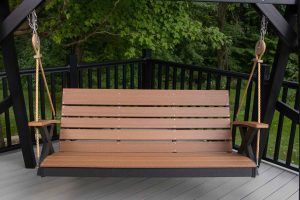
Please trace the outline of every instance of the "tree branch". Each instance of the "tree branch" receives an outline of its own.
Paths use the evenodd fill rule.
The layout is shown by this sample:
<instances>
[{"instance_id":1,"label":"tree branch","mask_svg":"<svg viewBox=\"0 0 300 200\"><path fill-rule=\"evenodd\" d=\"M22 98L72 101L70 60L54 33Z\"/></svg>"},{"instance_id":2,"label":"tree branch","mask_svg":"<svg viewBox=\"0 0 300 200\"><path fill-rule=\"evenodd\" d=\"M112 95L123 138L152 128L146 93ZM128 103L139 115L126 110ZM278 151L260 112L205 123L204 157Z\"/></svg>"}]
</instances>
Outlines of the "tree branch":
<instances>
[{"instance_id":1,"label":"tree branch","mask_svg":"<svg viewBox=\"0 0 300 200\"><path fill-rule=\"evenodd\" d=\"M89 34L82 39L76 41L63 45L64 47L68 47L79 44L86 42L89 38L97 34L106 34L114 36L120 36L121 34L112 33L107 31L97 31L93 32Z\"/></svg>"},{"instance_id":2,"label":"tree branch","mask_svg":"<svg viewBox=\"0 0 300 200\"><path fill-rule=\"evenodd\" d=\"M69 47L74 45L79 44L86 42L89 38L97 34L106 34L116 36L120 36L120 34L117 34L106 31L95 31L87 35L83 38L79 40L63 45L65 47ZM116 0L114 3L114 5L112 9L111 10L102 21L102 22L99 23L99 27L100 26L104 24L108 21L109 17L112 16L113 13L120 1L121 0Z\"/></svg>"}]
</instances>

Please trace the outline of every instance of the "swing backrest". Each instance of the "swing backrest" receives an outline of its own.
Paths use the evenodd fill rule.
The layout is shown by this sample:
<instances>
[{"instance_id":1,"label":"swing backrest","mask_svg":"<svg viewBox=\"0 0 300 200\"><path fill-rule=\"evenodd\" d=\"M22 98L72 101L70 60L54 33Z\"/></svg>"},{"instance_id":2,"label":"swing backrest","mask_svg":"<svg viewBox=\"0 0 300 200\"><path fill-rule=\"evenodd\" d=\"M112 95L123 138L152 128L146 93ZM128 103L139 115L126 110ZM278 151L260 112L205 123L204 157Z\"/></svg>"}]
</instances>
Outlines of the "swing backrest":
<instances>
[{"instance_id":1,"label":"swing backrest","mask_svg":"<svg viewBox=\"0 0 300 200\"><path fill-rule=\"evenodd\" d=\"M228 91L224 90L133 90L111 89L64 89L63 94L61 126L60 143L60 152L99 152L103 153L110 152L147 152L151 153L190 152L228 152L232 150L231 141L229 99Z\"/></svg>"}]
</instances>

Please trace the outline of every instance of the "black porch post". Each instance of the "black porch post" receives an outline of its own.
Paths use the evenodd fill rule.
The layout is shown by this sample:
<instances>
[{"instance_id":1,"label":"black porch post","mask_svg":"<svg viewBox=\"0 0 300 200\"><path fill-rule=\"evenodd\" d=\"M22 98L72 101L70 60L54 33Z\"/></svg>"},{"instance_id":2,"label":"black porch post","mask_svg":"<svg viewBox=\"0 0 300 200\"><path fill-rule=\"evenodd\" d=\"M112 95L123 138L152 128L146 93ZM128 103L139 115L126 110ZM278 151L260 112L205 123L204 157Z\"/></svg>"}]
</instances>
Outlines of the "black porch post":
<instances>
[{"instance_id":1,"label":"black porch post","mask_svg":"<svg viewBox=\"0 0 300 200\"><path fill-rule=\"evenodd\" d=\"M73 88L78 88L78 78L77 61L77 56L73 54L69 55L68 61L68 65L70 66L70 87Z\"/></svg>"},{"instance_id":2,"label":"black porch post","mask_svg":"<svg viewBox=\"0 0 300 200\"><path fill-rule=\"evenodd\" d=\"M145 63L142 66L142 88L145 89L151 89L152 71L151 59L152 55L152 50L150 49L144 49L143 52L143 56L141 56L145 59Z\"/></svg>"},{"instance_id":3,"label":"black porch post","mask_svg":"<svg viewBox=\"0 0 300 200\"><path fill-rule=\"evenodd\" d=\"M21 84L21 81L19 73L19 69L14 41L13 33L10 33L1 43L2 51L4 62L5 69L7 76L8 83L11 97L12 98L13 108L20 140L23 156L26 168L35 168L36 164L30 132L28 125L28 121L27 117L25 104L23 92ZM0 3L0 22L4 21L4 20L9 14L9 7L8 0L2 0ZM3 31L5 30L0 30L0 32Z\"/></svg>"},{"instance_id":4,"label":"black porch post","mask_svg":"<svg viewBox=\"0 0 300 200\"><path fill-rule=\"evenodd\" d=\"M292 52L292 48L285 43L282 39L280 39L277 46L277 49L273 65L271 72L269 84L267 86L265 91L268 92L264 96L262 107L262 122L266 123L271 124L274 115L276 103L281 89L282 83L284 79L285 70L288 63L290 53ZM286 21L292 26L294 26L297 20L296 15L297 17L297 6L287 6L285 14ZM261 148L260 155L260 161L264 153L268 137L268 130L262 130L261 137L260 150Z\"/></svg>"},{"instance_id":5,"label":"black porch post","mask_svg":"<svg viewBox=\"0 0 300 200\"><path fill-rule=\"evenodd\" d=\"M300 61L299 63L300 59L300 38L298 33L298 83L300 84ZM298 5L297 18L297 26L298 32L299 34L300 32L300 1L298 1Z\"/></svg>"}]
</instances>

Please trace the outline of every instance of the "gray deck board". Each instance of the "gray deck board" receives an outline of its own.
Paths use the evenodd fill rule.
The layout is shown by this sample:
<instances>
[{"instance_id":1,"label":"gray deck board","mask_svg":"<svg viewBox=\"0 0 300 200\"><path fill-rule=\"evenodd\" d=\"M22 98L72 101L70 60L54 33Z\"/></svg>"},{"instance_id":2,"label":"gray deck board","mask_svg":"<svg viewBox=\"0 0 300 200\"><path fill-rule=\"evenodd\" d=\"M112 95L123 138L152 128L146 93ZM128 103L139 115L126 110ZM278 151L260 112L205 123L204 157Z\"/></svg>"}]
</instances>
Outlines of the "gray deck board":
<instances>
[{"instance_id":1,"label":"gray deck board","mask_svg":"<svg viewBox=\"0 0 300 200\"><path fill-rule=\"evenodd\" d=\"M287 199L289 200L299 200L299 192L300 191L296 192Z\"/></svg>"},{"instance_id":2,"label":"gray deck board","mask_svg":"<svg viewBox=\"0 0 300 200\"><path fill-rule=\"evenodd\" d=\"M201 196L210 191L213 190L221 185L226 183L226 182L230 180L230 178L226 178L228 177L224 178L212 178L208 179L205 183L198 186L192 189L191 190L184 193L173 199L181 200L188 199L196 199Z\"/></svg>"},{"instance_id":3,"label":"gray deck board","mask_svg":"<svg viewBox=\"0 0 300 200\"><path fill-rule=\"evenodd\" d=\"M265 199L267 200L279 200L286 199L293 195L295 192L299 190L299 177L297 176L296 175L293 179L286 184L284 185L275 192L270 195Z\"/></svg>"},{"instance_id":4,"label":"gray deck board","mask_svg":"<svg viewBox=\"0 0 300 200\"><path fill-rule=\"evenodd\" d=\"M174 187L187 179L183 178L167 178L157 184L147 188L144 190L139 192L135 192L133 189L132 192L128 197L124 198L124 200L137 200L151 198L151 196L153 196L159 193Z\"/></svg>"},{"instance_id":5,"label":"gray deck board","mask_svg":"<svg viewBox=\"0 0 300 200\"><path fill-rule=\"evenodd\" d=\"M261 174L257 177L249 182L238 187L222 198L220 199L224 200L241 199L242 199L248 195L249 194L258 189L267 183L271 180L278 176L279 174L283 172L284 171L275 167L271 167L271 168L266 171L266 172Z\"/></svg>"},{"instance_id":6,"label":"gray deck board","mask_svg":"<svg viewBox=\"0 0 300 200\"><path fill-rule=\"evenodd\" d=\"M221 198L242 185L243 185L253 180L253 178L234 178L224 184L223 184L211 191L202 196L198 199L205 200L216 200ZM262 164L260 167L260 174L262 174L272 167L270 165L266 165L262 163Z\"/></svg>"},{"instance_id":7,"label":"gray deck board","mask_svg":"<svg viewBox=\"0 0 300 200\"><path fill-rule=\"evenodd\" d=\"M36 169L25 169L20 151L10 152L11 153L0 154L0 167L1 171L0 178L0 199L11 200L55 200L59 199L68 200L93 199L114 200L122 199L127 200L138 200L142 199L149 200L163 199L164 200L178 199L187 200L197 199L206 200L218 200L216 199L231 200L242 199L247 200L258 199L275 200L283 200L287 199L292 200L299 199L299 176L289 172L267 164L262 163L259 171L259 175L255 178L152 178L63 178L47 177L43 178L36 176Z\"/></svg>"},{"instance_id":8,"label":"gray deck board","mask_svg":"<svg viewBox=\"0 0 300 200\"><path fill-rule=\"evenodd\" d=\"M277 191L279 188L287 183L295 177L295 175L291 174L288 172L283 172L273 179L265 184L263 186L251 193L243 199L246 200L256 200L263 199L267 197L271 194Z\"/></svg>"},{"instance_id":9,"label":"gray deck board","mask_svg":"<svg viewBox=\"0 0 300 200\"><path fill-rule=\"evenodd\" d=\"M155 194L153 194L149 197L144 199L150 200L154 200L159 198L162 199L166 200L173 199L185 192L190 190L194 188L203 184L209 180L208 178L190 178L186 180L181 182L180 184L175 185L175 186L168 189Z\"/></svg>"}]
</instances>

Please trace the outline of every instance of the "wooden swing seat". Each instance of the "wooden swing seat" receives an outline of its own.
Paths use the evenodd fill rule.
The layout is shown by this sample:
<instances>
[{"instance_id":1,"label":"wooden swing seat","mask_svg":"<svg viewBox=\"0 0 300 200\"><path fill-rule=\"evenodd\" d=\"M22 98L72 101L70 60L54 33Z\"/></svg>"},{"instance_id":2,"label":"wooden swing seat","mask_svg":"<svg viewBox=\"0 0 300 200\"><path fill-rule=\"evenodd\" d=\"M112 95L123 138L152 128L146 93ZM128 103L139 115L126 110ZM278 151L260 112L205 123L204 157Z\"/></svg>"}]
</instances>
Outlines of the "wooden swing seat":
<instances>
[{"instance_id":1,"label":"wooden swing seat","mask_svg":"<svg viewBox=\"0 0 300 200\"><path fill-rule=\"evenodd\" d=\"M235 122L234 124L241 127L243 140L239 152L232 152L229 100L228 91L222 90L130 90L108 89L64 89L63 93L61 127L60 132L59 151L55 153L52 146L51 139L55 121L46 121L32 122L28 124L39 128L44 142L38 174L42 176L142 176L157 176L161 177L172 176L176 177L207 176L245 176L254 177L256 173L256 166L250 144L254 138L256 130L262 128L268 128L268 125L254 122Z\"/></svg>"}]
</instances>

